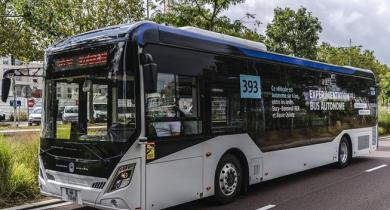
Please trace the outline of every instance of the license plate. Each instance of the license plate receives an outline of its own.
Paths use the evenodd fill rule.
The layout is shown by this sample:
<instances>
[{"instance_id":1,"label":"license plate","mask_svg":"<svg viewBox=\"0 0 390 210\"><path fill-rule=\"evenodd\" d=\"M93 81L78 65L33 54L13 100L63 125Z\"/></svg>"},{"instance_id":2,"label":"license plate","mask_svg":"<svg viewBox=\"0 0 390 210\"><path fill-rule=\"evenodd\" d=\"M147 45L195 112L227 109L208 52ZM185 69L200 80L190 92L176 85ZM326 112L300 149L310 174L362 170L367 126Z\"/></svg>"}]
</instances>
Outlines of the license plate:
<instances>
[{"instance_id":1,"label":"license plate","mask_svg":"<svg viewBox=\"0 0 390 210\"><path fill-rule=\"evenodd\" d=\"M72 202L77 203L81 205L82 203L81 197L79 191L72 189L66 188L62 188L62 194L63 200Z\"/></svg>"}]
</instances>

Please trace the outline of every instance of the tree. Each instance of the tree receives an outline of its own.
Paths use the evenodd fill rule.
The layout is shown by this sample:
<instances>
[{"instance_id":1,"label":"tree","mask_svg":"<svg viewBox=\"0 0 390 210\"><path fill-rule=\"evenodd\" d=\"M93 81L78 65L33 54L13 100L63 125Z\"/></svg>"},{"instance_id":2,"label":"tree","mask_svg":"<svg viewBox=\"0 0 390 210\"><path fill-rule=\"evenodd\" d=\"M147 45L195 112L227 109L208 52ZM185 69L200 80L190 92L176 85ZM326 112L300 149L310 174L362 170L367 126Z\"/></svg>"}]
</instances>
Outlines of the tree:
<instances>
[{"instance_id":1,"label":"tree","mask_svg":"<svg viewBox=\"0 0 390 210\"><path fill-rule=\"evenodd\" d=\"M202 28L208 30L239 37L256 41L262 41L266 38L257 32L256 28L262 23L255 19L255 15L247 13L241 20L232 20L226 16L221 16L221 13L231 6L244 2L244 0L181 0L179 1L175 1L168 12L164 12L157 10L152 19L153 20L158 23L162 23L172 25L177 27L188 26L192 26ZM255 29L251 29L244 24L244 19L252 21L253 25Z\"/></svg>"},{"instance_id":2,"label":"tree","mask_svg":"<svg viewBox=\"0 0 390 210\"><path fill-rule=\"evenodd\" d=\"M388 100L390 96L390 72L386 72L386 74L382 75L379 82L380 86L380 96L382 103L382 105L388 105Z\"/></svg>"},{"instance_id":3,"label":"tree","mask_svg":"<svg viewBox=\"0 0 390 210\"><path fill-rule=\"evenodd\" d=\"M327 43L322 43L318 49L317 58L315 58L319 61L329 63L342 66L346 66L350 64L352 66L360 68L372 70L378 78L387 73L389 69L387 65L380 63L374 55L374 51L366 50L362 50L358 47L346 48L342 48L334 47Z\"/></svg>"},{"instance_id":4,"label":"tree","mask_svg":"<svg viewBox=\"0 0 390 210\"><path fill-rule=\"evenodd\" d=\"M18 55L19 60L25 60L29 57L33 57L37 47L30 43L34 43L33 39L33 35L24 22L21 16L18 16L15 11L15 8L11 1L7 0L0 0L0 52L0 56L5 56L11 54ZM30 47L23 47L28 46Z\"/></svg>"},{"instance_id":5,"label":"tree","mask_svg":"<svg viewBox=\"0 0 390 210\"><path fill-rule=\"evenodd\" d=\"M379 98L381 99L382 105L387 104L390 96L390 70L388 66L378 61L374 54L374 51L366 50L362 51L359 47L345 48L334 47L327 43L322 43L318 50L317 59L319 61L333 64L343 66L350 65L356 67L365 69L372 70L376 76L378 82L380 86L380 93Z\"/></svg>"},{"instance_id":6,"label":"tree","mask_svg":"<svg viewBox=\"0 0 390 210\"><path fill-rule=\"evenodd\" d=\"M319 39L319 35L322 31L321 24L317 17L312 16L312 13L307 11L306 8L302 7L295 11L289 8L284 9L277 7L274 11L274 18L271 23L267 25L266 34L267 37L265 43L268 50L280 53L285 54L312 59L316 58L317 47L317 43Z\"/></svg>"},{"instance_id":7,"label":"tree","mask_svg":"<svg viewBox=\"0 0 390 210\"><path fill-rule=\"evenodd\" d=\"M143 19L143 0L137 0L69 0L65 1L61 0L0 0L5 2L7 13L17 17L18 18L2 18L6 24L2 31L12 31L9 33L0 33L0 36L4 35L5 44L1 47L8 50L4 53L15 55L19 60L22 56L26 61L34 59L43 59L43 50L55 42L66 37L92 30L112 25L135 21Z\"/></svg>"},{"instance_id":8,"label":"tree","mask_svg":"<svg viewBox=\"0 0 390 210\"><path fill-rule=\"evenodd\" d=\"M57 39L95 29L117 24L140 20L143 16L142 0L112 0L108 1L102 0L85 0L81 1L77 0L70 0L66 1L60 0L34 0L36 1L23 0L20 4L21 12L25 19L33 29L44 32L48 38L55 38Z\"/></svg>"}]
</instances>

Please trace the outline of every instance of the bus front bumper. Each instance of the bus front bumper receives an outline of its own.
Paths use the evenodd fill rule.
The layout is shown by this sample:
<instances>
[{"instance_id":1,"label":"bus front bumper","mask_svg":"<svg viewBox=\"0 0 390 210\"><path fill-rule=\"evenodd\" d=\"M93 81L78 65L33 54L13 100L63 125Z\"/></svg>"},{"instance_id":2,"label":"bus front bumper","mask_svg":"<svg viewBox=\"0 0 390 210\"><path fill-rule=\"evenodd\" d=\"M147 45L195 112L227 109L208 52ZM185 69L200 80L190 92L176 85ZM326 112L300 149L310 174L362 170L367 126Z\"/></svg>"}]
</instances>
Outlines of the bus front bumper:
<instances>
[{"instance_id":1,"label":"bus front bumper","mask_svg":"<svg viewBox=\"0 0 390 210\"><path fill-rule=\"evenodd\" d=\"M124 162L119 164L118 167L134 162L137 167L134 171L132 179L129 185L120 189L113 191L108 190L111 186L110 182L114 177L114 173L109 179L71 174L48 170L41 170L39 177L39 184L40 190L43 195L59 198L65 201L70 201L81 205L85 205L101 209L140 209L141 205L141 197L140 190L141 192L140 175L140 159L132 159L134 160ZM42 171L46 171L43 174Z\"/></svg>"},{"instance_id":2,"label":"bus front bumper","mask_svg":"<svg viewBox=\"0 0 390 210\"><path fill-rule=\"evenodd\" d=\"M119 210L130 209L128 208L120 208L109 205L105 205L93 203L85 201L82 202L84 203L80 204L84 206L89 206L95 208L107 210ZM45 196L58 198L61 199L63 198L59 196L58 195L49 193L47 192L41 191L41 194ZM116 200L118 200L117 198ZM109 202L111 202L110 200Z\"/></svg>"}]
</instances>

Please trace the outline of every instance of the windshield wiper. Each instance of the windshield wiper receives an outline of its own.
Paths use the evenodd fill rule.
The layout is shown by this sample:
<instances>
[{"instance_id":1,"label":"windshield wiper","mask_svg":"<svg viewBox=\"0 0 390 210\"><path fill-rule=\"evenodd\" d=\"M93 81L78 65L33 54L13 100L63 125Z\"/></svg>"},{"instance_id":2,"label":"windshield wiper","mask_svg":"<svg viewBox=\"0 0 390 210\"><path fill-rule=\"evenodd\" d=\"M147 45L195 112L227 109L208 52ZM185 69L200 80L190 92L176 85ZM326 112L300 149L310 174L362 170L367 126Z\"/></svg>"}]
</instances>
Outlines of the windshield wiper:
<instances>
[{"instance_id":1,"label":"windshield wiper","mask_svg":"<svg viewBox=\"0 0 390 210\"><path fill-rule=\"evenodd\" d=\"M72 142L72 144L82 145L85 148L92 154L99 159L97 160L88 160L86 161L91 161L95 162L98 161L102 162L106 164L110 162L111 160L112 159L113 159L123 156L123 152L121 151L122 152L118 155L113 156L105 158L102 157L92 150L92 149L88 146L92 144L90 143L78 143ZM80 159L82 158L77 158ZM94 145L93 143L92 145ZM95 144L96 146L96 143Z\"/></svg>"},{"instance_id":2,"label":"windshield wiper","mask_svg":"<svg viewBox=\"0 0 390 210\"><path fill-rule=\"evenodd\" d=\"M102 162L107 163L105 159L100 156L91 149L90 148L90 147L85 144L83 144L81 145L85 148L96 157L101 161L104 161Z\"/></svg>"},{"instance_id":3,"label":"windshield wiper","mask_svg":"<svg viewBox=\"0 0 390 210\"><path fill-rule=\"evenodd\" d=\"M122 150L121 153L119 155L113 156L107 158L103 158L97 154L86 144L82 144L87 150L97 157L98 157L100 161L105 163L106 164L110 162L111 160L112 159L113 159L123 156Z\"/></svg>"},{"instance_id":4,"label":"windshield wiper","mask_svg":"<svg viewBox=\"0 0 390 210\"><path fill-rule=\"evenodd\" d=\"M102 157L92 150L88 145L92 144L90 143L79 143L71 142L73 144L81 145L88 151L96 157L99 159L95 160L92 160L80 158L67 157L59 156L49 153L51 151L55 149L60 149L65 150L76 151L79 149L70 148L66 147L50 146L48 149L44 150L41 149L39 155L48 155L53 157L57 159L67 159L78 160L82 162L88 162L86 163L95 162L102 162L106 164L110 162L113 159L124 156L122 150L121 153L117 155L105 158ZM66 142L69 143L71 143L70 142ZM101 151L100 148L99 151Z\"/></svg>"},{"instance_id":5,"label":"windshield wiper","mask_svg":"<svg viewBox=\"0 0 390 210\"><path fill-rule=\"evenodd\" d=\"M41 150L40 155L43 155L47 153L52 150L57 149L71 150L75 151L78 149L74 149L62 147L54 146L50 146L49 149L43 150Z\"/></svg>"},{"instance_id":6,"label":"windshield wiper","mask_svg":"<svg viewBox=\"0 0 390 210\"><path fill-rule=\"evenodd\" d=\"M39 155L43 155L50 151L54 149L55 148L51 147L50 148L45 150L41 149L41 153L40 151Z\"/></svg>"}]
</instances>

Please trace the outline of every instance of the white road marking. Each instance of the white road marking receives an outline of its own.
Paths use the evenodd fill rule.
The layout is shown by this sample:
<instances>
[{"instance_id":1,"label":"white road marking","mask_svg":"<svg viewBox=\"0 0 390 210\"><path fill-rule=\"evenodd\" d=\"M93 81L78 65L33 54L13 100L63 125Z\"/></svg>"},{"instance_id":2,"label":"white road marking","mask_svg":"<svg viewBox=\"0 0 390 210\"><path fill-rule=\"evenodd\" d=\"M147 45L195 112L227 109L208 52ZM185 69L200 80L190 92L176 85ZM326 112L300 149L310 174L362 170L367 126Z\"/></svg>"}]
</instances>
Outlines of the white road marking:
<instances>
[{"instance_id":1,"label":"white road marking","mask_svg":"<svg viewBox=\"0 0 390 210\"><path fill-rule=\"evenodd\" d=\"M379 169L387 166L387 164L385 164L378 166L367 170L364 172L371 172L375 170L378 170Z\"/></svg>"},{"instance_id":2,"label":"white road marking","mask_svg":"<svg viewBox=\"0 0 390 210\"><path fill-rule=\"evenodd\" d=\"M275 207L277 205L273 205L271 204L257 209L255 210L265 210L270 209Z\"/></svg>"}]
</instances>

